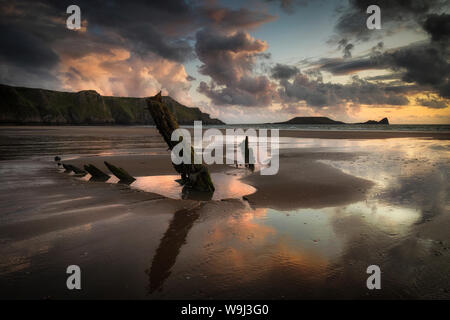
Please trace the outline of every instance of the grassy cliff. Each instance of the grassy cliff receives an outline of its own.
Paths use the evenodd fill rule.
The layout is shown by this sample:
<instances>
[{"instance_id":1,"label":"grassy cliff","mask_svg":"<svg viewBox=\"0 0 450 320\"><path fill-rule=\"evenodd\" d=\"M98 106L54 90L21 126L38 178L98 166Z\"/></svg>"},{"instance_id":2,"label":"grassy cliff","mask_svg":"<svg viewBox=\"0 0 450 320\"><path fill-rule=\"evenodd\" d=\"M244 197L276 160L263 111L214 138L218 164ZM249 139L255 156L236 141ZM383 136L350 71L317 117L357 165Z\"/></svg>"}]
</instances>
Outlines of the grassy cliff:
<instances>
[{"instance_id":1,"label":"grassy cliff","mask_svg":"<svg viewBox=\"0 0 450 320\"><path fill-rule=\"evenodd\" d=\"M151 116L146 108L145 98L135 98L102 96L93 90L89 90L77 92L62 92L49 90L9 86L0 84L0 123L17 124L72 124L76 125L89 124L154 124ZM219 119L211 119L208 114L202 112L197 108L189 108L179 103L167 95L164 99L180 124L193 124L193 120L202 120L204 124L223 124Z\"/></svg>"}]
</instances>

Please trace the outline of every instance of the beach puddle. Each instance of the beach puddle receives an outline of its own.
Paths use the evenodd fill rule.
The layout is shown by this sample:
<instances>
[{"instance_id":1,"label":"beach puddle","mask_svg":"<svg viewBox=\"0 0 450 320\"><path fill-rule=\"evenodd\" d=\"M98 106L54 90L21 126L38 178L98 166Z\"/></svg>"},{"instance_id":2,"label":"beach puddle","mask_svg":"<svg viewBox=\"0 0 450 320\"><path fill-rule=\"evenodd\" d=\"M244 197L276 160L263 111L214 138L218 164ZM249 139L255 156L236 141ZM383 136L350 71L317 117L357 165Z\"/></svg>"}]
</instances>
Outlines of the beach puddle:
<instances>
[{"instance_id":1,"label":"beach puddle","mask_svg":"<svg viewBox=\"0 0 450 320\"><path fill-rule=\"evenodd\" d=\"M183 188L177 181L180 177L177 175L151 176L143 177L137 177L137 180L130 187L148 192L157 193L169 198L178 199L205 200L218 200L234 198L241 198L246 195L256 192L255 188L239 180L239 176L228 175L223 173L211 173L211 177L216 189L212 196L201 192L196 192L187 188Z\"/></svg>"},{"instance_id":2,"label":"beach puddle","mask_svg":"<svg viewBox=\"0 0 450 320\"><path fill-rule=\"evenodd\" d=\"M360 262L361 254L378 263L384 262L387 269L390 263L396 261L397 246L408 234L411 227L421 218L418 210L385 205L376 201L370 202L361 201L350 205L316 209L301 209L285 211L266 208L236 210L233 214L217 214L204 216L208 208L176 212L159 245L149 269L149 294L161 298L176 292L183 296L191 296L204 299L203 288L207 288L220 297L245 296L243 298L268 296L278 298L288 298L297 297L310 298L317 294L336 298L341 296L349 281L365 283L364 272L368 265ZM421 242L407 254L413 254L424 249ZM355 281L354 273L362 278Z\"/></svg>"},{"instance_id":3,"label":"beach puddle","mask_svg":"<svg viewBox=\"0 0 450 320\"><path fill-rule=\"evenodd\" d=\"M197 192L191 189L184 187L176 181L180 179L180 175L169 175L147 176L136 177L136 180L128 186L133 189L159 194L165 197L175 199L185 199L206 201L211 200L236 199L242 198L242 197L256 192L257 189L241 181L240 179L243 175L238 170L225 173L210 173L216 190L213 194L202 192ZM109 183L121 183L116 177L112 177L105 182ZM90 179L90 175L86 175L80 179L87 181Z\"/></svg>"}]
</instances>

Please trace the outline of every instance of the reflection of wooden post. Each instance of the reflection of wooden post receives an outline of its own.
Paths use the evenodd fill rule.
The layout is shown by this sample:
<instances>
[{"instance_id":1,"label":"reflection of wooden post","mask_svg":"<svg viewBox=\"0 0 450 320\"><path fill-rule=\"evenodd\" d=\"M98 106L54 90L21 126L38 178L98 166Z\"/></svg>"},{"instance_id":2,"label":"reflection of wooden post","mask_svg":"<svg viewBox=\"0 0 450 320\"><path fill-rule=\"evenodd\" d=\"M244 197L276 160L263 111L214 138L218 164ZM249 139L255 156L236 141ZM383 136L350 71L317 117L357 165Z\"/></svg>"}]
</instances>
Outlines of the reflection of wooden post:
<instances>
[{"instance_id":1,"label":"reflection of wooden post","mask_svg":"<svg viewBox=\"0 0 450 320\"><path fill-rule=\"evenodd\" d=\"M171 141L171 136L174 130L178 129L179 126L175 118L166 105L162 100L161 92L153 97L148 98L147 100L148 109L152 116L156 126L171 151L178 142L174 141ZM191 164L183 164L177 165L172 163L176 171L181 174L182 179L186 186L189 186L196 190L209 192L213 192L215 189L208 170L206 166L202 164L193 164L195 151L191 146Z\"/></svg>"},{"instance_id":2,"label":"reflection of wooden post","mask_svg":"<svg viewBox=\"0 0 450 320\"><path fill-rule=\"evenodd\" d=\"M182 209L176 212L175 213L170 223L168 228L160 242L152 261L151 267L145 271L149 277L149 293L153 293L155 290L160 289L164 282L169 277L172 268L175 263L181 248L186 242L187 236L194 223L200 216L199 210L203 205L199 205L191 209Z\"/></svg>"}]
</instances>

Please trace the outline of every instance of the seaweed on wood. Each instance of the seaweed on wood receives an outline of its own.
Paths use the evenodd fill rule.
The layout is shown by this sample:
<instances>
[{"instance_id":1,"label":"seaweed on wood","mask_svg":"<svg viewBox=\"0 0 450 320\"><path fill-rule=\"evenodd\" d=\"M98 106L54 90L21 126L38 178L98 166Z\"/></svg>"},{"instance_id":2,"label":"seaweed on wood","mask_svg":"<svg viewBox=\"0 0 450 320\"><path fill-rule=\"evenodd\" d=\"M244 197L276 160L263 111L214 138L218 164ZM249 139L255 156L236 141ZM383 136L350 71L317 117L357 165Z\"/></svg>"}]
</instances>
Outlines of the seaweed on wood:
<instances>
[{"instance_id":1,"label":"seaweed on wood","mask_svg":"<svg viewBox=\"0 0 450 320\"><path fill-rule=\"evenodd\" d=\"M160 92L153 97L146 99L149 112L152 116L156 126L159 132L171 151L179 141L171 141L172 132L180 127L179 126L177 121L162 99L161 92ZM215 188L212 181L207 167L202 164L194 164L193 161L195 153L194 149L191 146L191 164L184 164L184 163L177 165L172 163L175 169L181 176L184 185L193 189L206 192L214 192Z\"/></svg>"}]
</instances>

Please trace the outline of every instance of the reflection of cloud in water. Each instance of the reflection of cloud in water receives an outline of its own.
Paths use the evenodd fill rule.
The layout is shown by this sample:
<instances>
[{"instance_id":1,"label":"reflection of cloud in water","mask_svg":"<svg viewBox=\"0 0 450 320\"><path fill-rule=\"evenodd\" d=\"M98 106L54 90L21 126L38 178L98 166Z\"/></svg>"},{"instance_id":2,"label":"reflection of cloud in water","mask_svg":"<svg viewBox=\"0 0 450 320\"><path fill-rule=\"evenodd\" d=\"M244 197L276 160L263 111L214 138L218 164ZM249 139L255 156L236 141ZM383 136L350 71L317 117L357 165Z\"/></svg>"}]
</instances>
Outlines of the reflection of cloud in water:
<instances>
[{"instance_id":1,"label":"reflection of cloud in water","mask_svg":"<svg viewBox=\"0 0 450 320\"><path fill-rule=\"evenodd\" d=\"M385 244L401 240L408 234L409 229L421 216L417 210L402 207L388 206L374 200L345 206L320 209L303 209L284 211L263 208L254 210L243 208L234 210L232 215L219 213L213 209L217 205L209 204L200 210L195 232L190 234L190 246L182 246L183 254L166 292L177 292L182 296L196 290L195 288L211 288L215 294L221 297L237 296L242 297L305 297L324 296L337 297L347 285L355 286L355 282L365 277L365 273L350 265L356 260L366 261L365 257L379 257L380 251L386 252L387 248L378 244L378 240ZM326 279L333 279L341 275L343 258L351 264L346 266L343 281L335 288L336 282L325 283ZM178 244L179 251L183 241L166 239L168 247ZM196 281L175 287L180 282L185 283L186 274ZM346 274L351 269L359 275L348 278ZM361 250L373 247L372 252L361 253ZM186 240L186 233L178 231L172 234L182 235ZM163 261L167 262L172 259L166 257ZM335 291L327 291L331 287ZM168 269L172 268L173 261Z\"/></svg>"},{"instance_id":2,"label":"reflection of cloud in water","mask_svg":"<svg viewBox=\"0 0 450 320\"><path fill-rule=\"evenodd\" d=\"M409 208L413 210L422 211L422 217L416 222L422 222L431 217L446 211L449 206L449 187L448 183L449 161L449 151L450 143L446 141L423 140L413 139L387 139L371 141L369 152L353 161L332 161L320 160L323 162L333 166L347 173L369 179L377 182L377 186L369 196L369 200L378 199L380 202L376 207L380 208L381 202L398 208L396 211L409 210L400 208Z\"/></svg>"},{"instance_id":3,"label":"reflection of cloud in water","mask_svg":"<svg viewBox=\"0 0 450 320\"><path fill-rule=\"evenodd\" d=\"M268 236L272 235L276 232L273 228L264 224L260 223L260 221L265 221L267 213L267 209L258 209L241 213L227 217L220 223L224 225L224 228L220 227L215 228L210 232L208 237L205 241L208 243L222 241L231 235L234 240L242 240L246 242L250 239L253 244L260 244L264 242Z\"/></svg>"},{"instance_id":4,"label":"reflection of cloud in water","mask_svg":"<svg viewBox=\"0 0 450 320\"><path fill-rule=\"evenodd\" d=\"M289 281L295 281L299 284L306 281L315 281L328 265L328 258L325 252L316 249L322 244L314 241L323 236L322 241L327 241L324 233L332 230L323 231L320 227L311 229L313 223L310 215L287 215L271 209L257 209L222 218L214 223L214 227L210 230L203 240L206 257L202 257L199 261L208 261L208 273L214 274L214 278L223 285L224 289L231 290L228 286L249 286L257 281L260 289L264 291L273 286L288 286L293 288L295 284ZM263 292L253 292L252 296L257 296ZM309 226L304 225L304 221L311 221Z\"/></svg>"},{"instance_id":5,"label":"reflection of cloud in water","mask_svg":"<svg viewBox=\"0 0 450 320\"><path fill-rule=\"evenodd\" d=\"M403 235L407 233L410 227L420 219L420 211L415 209L391 206L375 201L370 201L366 202L360 202L341 208L329 209L335 212L335 219L343 219L350 216L355 216L364 219L368 225L391 235Z\"/></svg>"},{"instance_id":6,"label":"reflection of cloud in water","mask_svg":"<svg viewBox=\"0 0 450 320\"><path fill-rule=\"evenodd\" d=\"M364 155L353 161L336 161L320 160L323 162L333 166L347 173L373 180L385 186L392 180L400 176L408 176L422 172L425 172L439 164L448 162L450 153L445 151L437 151L440 149L433 149L437 146L450 147L450 143L441 141L437 142L433 140L423 140L404 138L406 139L390 139L361 141L344 151L353 152L363 152Z\"/></svg>"},{"instance_id":7,"label":"reflection of cloud in water","mask_svg":"<svg viewBox=\"0 0 450 320\"><path fill-rule=\"evenodd\" d=\"M426 221L436 215L443 213L448 212L450 201L449 195L448 174L448 167L444 166L437 166L435 171L430 170L404 177L398 177L396 181L380 192L380 199L385 202L410 208L415 208L422 211L422 218L420 222Z\"/></svg>"}]
</instances>

